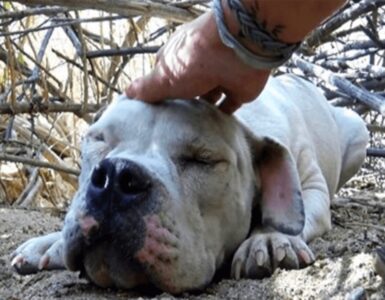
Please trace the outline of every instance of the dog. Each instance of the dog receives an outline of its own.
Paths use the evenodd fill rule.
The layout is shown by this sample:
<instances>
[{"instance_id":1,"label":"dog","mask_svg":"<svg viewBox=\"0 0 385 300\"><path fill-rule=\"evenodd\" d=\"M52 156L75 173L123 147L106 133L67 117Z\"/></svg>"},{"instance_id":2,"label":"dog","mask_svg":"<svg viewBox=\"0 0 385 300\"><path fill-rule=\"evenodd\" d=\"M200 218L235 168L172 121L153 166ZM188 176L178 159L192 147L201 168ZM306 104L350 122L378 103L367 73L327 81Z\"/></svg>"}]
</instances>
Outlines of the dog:
<instances>
[{"instance_id":1,"label":"dog","mask_svg":"<svg viewBox=\"0 0 385 300\"><path fill-rule=\"evenodd\" d=\"M102 287L115 287L129 289L142 284L151 284L166 292L175 293L200 289L210 283L218 269L230 260L232 278L262 278L269 275L277 268L295 269L311 264L315 258L307 243L331 229L330 201L341 186L358 171L365 158L368 133L362 119L352 111L331 106L316 86L300 78L289 74L270 79L263 92L256 101L245 105L232 116L225 115L214 106L200 100L168 100L160 104L148 104L121 96L112 104L88 130L82 145L82 166L78 190L66 215L62 231L31 239L18 247L12 255L12 265L21 275L41 270L66 268L75 271L80 270L89 280Z\"/></svg>"}]
</instances>

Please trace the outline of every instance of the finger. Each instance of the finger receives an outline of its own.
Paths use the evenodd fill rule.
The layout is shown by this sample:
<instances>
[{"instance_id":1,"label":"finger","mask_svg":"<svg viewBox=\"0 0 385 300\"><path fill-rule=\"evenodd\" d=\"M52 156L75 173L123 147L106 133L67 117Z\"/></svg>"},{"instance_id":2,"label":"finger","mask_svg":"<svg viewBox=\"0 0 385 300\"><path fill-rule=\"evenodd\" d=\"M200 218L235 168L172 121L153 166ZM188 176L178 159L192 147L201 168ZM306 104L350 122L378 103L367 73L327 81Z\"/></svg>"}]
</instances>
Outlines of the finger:
<instances>
[{"instance_id":1,"label":"finger","mask_svg":"<svg viewBox=\"0 0 385 300\"><path fill-rule=\"evenodd\" d=\"M220 99L222 95L222 89L221 87L217 87L199 97L199 98L212 104L213 104L217 103Z\"/></svg>"},{"instance_id":2,"label":"finger","mask_svg":"<svg viewBox=\"0 0 385 300\"><path fill-rule=\"evenodd\" d=\"M230 115L231 114L237 110L241 105L241 102L237 101L237 99L231 96L226 96L223 100L219 105L218 108L223 112Z\"/></svg>"},{"instance_id":3,"label":"finger","mask_svg":"<svg viewBox=\"0 0 385 300\"><path fill-rule=\"evenodd\" d=\"M125 92L127 97L132 99L136 99L152 103L159 102L172 97L172 91L169 83L162 76L156 68L154 71L147 75L132 82L126 90Z\"/></svg>"}]
</instances>

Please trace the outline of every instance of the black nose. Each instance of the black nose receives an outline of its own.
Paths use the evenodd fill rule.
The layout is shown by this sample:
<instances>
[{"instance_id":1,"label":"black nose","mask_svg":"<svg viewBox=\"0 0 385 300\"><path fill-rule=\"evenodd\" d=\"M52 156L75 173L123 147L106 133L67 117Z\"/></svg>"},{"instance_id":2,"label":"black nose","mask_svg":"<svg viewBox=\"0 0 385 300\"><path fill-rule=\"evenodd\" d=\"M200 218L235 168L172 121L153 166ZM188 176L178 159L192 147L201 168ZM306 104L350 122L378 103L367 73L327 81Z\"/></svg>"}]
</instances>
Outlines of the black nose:
<instances>
[{"instance_id":1,"label":"black nose","mask_svg":"<svg viewBox=\"0 0 385 300\"><path fill-rule=\"evenodd\" d=\"M146 171L140 166L134 162L126 159L118 158L108 158L100 162L92 172L90 185L87 192L87 199L95 204L99 202L105 203L109 200L114 200L118 204L127 204L138 198L142 197L148 193L151 188L151 182L150 177Z\"/></svg>"}]
</instances>

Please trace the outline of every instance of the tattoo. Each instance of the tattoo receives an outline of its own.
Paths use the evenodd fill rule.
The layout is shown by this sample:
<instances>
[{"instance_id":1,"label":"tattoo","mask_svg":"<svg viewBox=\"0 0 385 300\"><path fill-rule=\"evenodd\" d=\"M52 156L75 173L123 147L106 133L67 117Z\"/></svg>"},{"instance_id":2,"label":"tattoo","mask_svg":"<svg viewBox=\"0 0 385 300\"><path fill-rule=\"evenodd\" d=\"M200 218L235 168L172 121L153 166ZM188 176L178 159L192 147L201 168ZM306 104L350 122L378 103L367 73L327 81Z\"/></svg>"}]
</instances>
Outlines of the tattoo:
<instances>
[{"instance_id":1,"label":"tattoo","mask_svg":"<svg viewBox=\"0 0 385 300\"><path fill-rule=\"evenodd\" d=\"M282 34L282 33L285 28L285 26L281 24L274 25L269 31L268 27L268 23L266 19L264 19L260 20L261 16L260 15L260 6L258 0L252 3L249 7L250 14L254 16L255 18L255 23L259 25L262 29L269 33L274 37L278 39L278 35ZM243 35L239 37L245 37L243 33L241 34Z\"/></svg>"},{"instance_id":2,"label":"tattoo","mask_svg":"<svg viewBox=\"0 0 385 300\"><path fill-rule=\"evenodd\" d=\"M272 30L272 32L271 32L274 37L278 38L278 35L281 34L282 34L282 33L285 28L285 26L281 24L279 24L275 26Z\"/></svg>"}]
</instances>

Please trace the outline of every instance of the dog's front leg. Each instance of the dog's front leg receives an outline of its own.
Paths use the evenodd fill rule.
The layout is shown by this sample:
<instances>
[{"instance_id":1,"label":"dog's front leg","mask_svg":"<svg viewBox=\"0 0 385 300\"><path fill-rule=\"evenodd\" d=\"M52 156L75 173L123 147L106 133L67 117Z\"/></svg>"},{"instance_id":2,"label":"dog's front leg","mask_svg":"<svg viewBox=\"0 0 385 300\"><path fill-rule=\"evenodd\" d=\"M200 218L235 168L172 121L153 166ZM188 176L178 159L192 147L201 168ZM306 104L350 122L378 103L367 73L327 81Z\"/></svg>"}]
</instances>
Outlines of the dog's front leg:
<instances>
[{"instance_id":1,"label":"dog's front leg","mask_svg":"<svg viewBox=\"0 0 385 300\"><path fill-rule=\"evenodd\" d=\"M305 214L305 225L303 231L301 235L304 241L309 242L315 238L320 236L331 229L330 197L325 184L320 184L317 186L312 184L308 187L304 189L303 194Z\"/></svg>"},{"instance_id":2,"label":"dog's front leg","mask_svg":"<svg viewBox=\"0 0 385 300\"><path fill-rule=\"evenodd\" d=\"M259 227L255 228L251 233L249 238L243 242L234 255L231 274L233 278L262 278L271 275L276 268L291 269L296 269L304 267L314 262L315 256L307 244L312 239L325 233L331 226L329 203L329 194L327 190L326 185L323 181L315 180L317 181L309 181L307 186L303 187L302 196L304 205L305 223L302 232L297 235L292 235L280 232L276 229Z\"/></svg>"},{"instance_id":3,"label":"dog's front leg","mask_svg":"<svg viewBox=\"0 0 385 300\"><path fill-rule=\"evenodd\" d=\"M38 237L33 238L28 240L18 247L11 255L12 260L11 264L19 274L25 275L44 270L65 269L63 258L63 241L61 231Z\"/></svg>"}]
</instances>

